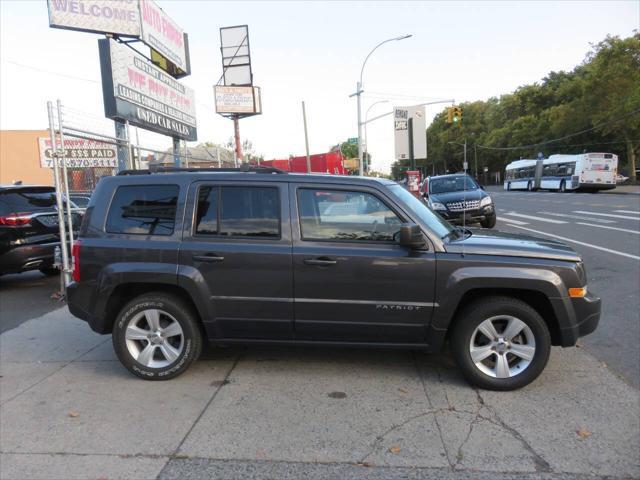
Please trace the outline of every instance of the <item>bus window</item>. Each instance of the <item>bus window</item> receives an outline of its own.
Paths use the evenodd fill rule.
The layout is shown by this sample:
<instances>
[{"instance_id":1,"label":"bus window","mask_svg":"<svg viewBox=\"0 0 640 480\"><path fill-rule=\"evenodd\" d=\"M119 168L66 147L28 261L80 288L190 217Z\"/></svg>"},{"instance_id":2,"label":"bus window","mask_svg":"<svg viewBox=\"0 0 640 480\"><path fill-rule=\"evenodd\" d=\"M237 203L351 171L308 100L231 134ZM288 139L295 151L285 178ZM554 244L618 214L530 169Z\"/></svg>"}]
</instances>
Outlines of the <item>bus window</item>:
<instances>
[{"instance_id":1,"label":"bus window","mask_svg":"<svg viewBox=\"0 0 640 480\"><path fill-rule=\"evenodd\" d=\"M567 174L567 164L558 164L557 175L560 176L566 176Z\"/></svg>"}]
</instances>

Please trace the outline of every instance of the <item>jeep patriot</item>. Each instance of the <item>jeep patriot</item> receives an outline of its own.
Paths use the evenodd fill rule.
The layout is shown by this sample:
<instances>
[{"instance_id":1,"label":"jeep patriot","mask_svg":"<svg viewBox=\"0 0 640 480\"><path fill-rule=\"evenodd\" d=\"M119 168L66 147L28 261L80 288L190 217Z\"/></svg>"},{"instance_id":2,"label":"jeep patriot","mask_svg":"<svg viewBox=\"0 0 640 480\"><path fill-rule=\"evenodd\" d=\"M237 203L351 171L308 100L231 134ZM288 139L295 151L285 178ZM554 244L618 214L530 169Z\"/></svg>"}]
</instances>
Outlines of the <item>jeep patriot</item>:
<instances>
[{"instance_id":1,"label":"jeep patriot","mask_svg":"<svg viewBox=\"0 0 640 480\"><path fill-rule=\"evenodd\" d=\"M204 341L214 344L275 344L405 348L436 352L447 342L464 376L472 384L486 389L513 390L532 382L544 369L552 346L574 346L578 338L596 330L602 302L589 291L582 258L568 246L553 240L452 226L397 183L388 180L345 176L287 174L266 167L240 170L168 169L162 172L130 172L102 179L91 197L74 250L73 282L67 287L70 313L87 321L95 332L112 335L114 349L122 364L135 375L148 380L170 379L183 373L200 355Z\"/></svg>"}]
</instances>

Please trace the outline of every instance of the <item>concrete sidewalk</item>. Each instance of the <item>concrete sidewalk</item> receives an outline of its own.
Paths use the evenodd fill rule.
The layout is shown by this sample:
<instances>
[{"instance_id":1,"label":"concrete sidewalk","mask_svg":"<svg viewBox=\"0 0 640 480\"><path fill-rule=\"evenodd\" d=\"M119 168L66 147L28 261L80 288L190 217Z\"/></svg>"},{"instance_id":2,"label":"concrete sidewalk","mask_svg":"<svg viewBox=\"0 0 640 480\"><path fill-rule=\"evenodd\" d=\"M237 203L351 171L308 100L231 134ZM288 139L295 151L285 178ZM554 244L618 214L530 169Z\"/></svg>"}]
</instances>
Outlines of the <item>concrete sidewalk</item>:
<instances>
[{"instance_id":1,"label":"concrete sidewalk","mask_svg":"<svg viewBox=\"0 0 640 480\"><path fill-rule=\"evenodd\" d=\"M448 356L428 356L407 351L275 348L234 348L214 350L183 376L168 382L146 382L133 377L115 360L110 337L97 335L63 308L0 335L0 479L68 479L125 478L129 479L372 478L504 479L509 478L582 478L586 475L631 478L640 476L640 394L581 349L555 349L546 371L534 384L518 392L502 393L473 390L464 382Z\"/></svg>"}]
</instances>

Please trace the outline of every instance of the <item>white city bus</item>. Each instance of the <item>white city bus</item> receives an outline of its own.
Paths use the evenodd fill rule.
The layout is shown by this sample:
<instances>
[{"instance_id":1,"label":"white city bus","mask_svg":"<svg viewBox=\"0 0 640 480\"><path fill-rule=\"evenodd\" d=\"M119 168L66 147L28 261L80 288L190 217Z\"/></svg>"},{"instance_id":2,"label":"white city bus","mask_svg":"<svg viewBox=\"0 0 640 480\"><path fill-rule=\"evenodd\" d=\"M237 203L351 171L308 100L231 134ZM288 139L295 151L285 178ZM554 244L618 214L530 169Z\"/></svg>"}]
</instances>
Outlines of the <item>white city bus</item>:
<instances>
[{"instance_id":1,"label":"white city bus","mask_svg":"<svg viewBox=\"0 0 640 480\"><path fill-rule=\"evenodd\" d=\"M562 191L581 189L590 190L615 189L618 159L617 155L609 153L587 153L574 155L557 154L543 160L517 160L507 165L505 173L504 190L530 190L544 189Z\"/></svg>"}]
</instances>

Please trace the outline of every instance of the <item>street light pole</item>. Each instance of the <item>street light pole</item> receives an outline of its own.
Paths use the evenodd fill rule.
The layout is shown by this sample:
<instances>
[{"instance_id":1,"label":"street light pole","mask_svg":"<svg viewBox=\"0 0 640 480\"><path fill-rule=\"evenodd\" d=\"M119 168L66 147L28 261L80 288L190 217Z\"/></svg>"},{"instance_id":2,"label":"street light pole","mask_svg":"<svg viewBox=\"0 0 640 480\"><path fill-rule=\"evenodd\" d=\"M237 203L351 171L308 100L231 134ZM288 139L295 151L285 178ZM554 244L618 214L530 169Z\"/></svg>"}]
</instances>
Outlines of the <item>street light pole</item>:
<instances>
[{"instance_id":1,"label":"street light pole","mask_svg":"<svg viewBox=\"0 0 640 480\"><path fill-rule=\"evenodd\" d=\"M361 103L361 95L363 92L362 88L363 84L363 74L366 63L375 50L384 44L393 41L399 41L410 37L413 35L406 35L388 39L381 42L372 49L366 57L361 67L360 78L357 84L357 89L355 93L349 96L357 96L357 112L358 134L358 147L359 169L359 175L364 176L362 142L362 126Z\"/></svg>"},{"instance_id":2,"label":"street light pole","mask_svg":"<svg viewBox=\"0 0 640 480\"><path fill-rule=\"evenodd\" d=\"M386 100L382 100L375 102L371 105L370 105L365 114L365 120L366 121L362 122L364 126L364 141L365 147L364 154L364 158L367 158L368 152L368 143L367 130L368 116L369 112L375 105L383 103L387 103L390 101Z\"/></svg>"}]
</instances>

